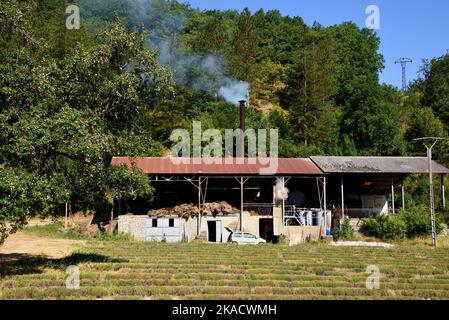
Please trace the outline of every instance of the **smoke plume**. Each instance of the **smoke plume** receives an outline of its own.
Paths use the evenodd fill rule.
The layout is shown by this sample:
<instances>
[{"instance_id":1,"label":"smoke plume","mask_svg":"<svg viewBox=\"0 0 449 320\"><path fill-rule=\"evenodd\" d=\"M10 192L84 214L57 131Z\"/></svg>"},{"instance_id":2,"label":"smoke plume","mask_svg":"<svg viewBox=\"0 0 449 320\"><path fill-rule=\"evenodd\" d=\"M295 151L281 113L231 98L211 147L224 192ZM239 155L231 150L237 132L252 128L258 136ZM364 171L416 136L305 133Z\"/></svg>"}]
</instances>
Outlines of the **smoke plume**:
<instances>
[{"instance_id":1,"label":"smoke plume","mask_svg":"<svg viewBox=\"0 0 449 320\"><path fill-rule=\"evenodd\" d=\"M282 179L278 178L276 180L275 191L275 195L276 199L281 200L287 200L289 196L289 189L286 187L285 186Z\"/></svg>"},{"instance_id":2,"label":"smoke plume","mask_svg":"<svg viewBox=\"0 0 449 320\"><path fill-rule=\"evenodd\" d=\"M136 18L150 33L149 42L152 48L157 48L159 52L159 62L170 67L174 75L175 82L179 85L185 86L194 90L203 91L215 96L220 96L228 102L237 105L239 100L248 100L248 94L249 86L247 82L238 81L229 76L226 72L227 61L223 57L213 54L202 55L195 53L186 51L180 44L179 38L187 26L188 19L186 16L179 14L179 10L174 10L171 6L171 2L163 0L139 0L134 1Z\"/></svg>"}]
</instances>

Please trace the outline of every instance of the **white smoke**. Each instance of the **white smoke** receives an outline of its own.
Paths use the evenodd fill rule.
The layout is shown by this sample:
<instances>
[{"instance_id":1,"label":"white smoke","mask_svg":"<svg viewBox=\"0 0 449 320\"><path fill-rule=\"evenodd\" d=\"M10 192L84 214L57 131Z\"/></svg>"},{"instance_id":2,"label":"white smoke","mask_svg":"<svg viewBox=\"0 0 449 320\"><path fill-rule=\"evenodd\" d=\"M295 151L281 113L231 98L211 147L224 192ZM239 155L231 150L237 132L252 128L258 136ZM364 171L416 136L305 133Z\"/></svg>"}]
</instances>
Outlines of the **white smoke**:
<instances>
[{"instance_id":1,"label":"white smoke","mask_svg":"<svg viewBox=\"0 0 449 320\"><path fill-rule=\"evenodd\" d=\"M287 200L289 196L289 189L286 187L281 178L277 178L276 180L275 191L275 196L277 200Z\"/></svg>"},{"instance_id":2,"label":"white smoke","mask_svg":"<svg viewBox=\"0 0 449 320\"><path fill-rule=\"evenodd\" d=\"M226 72L227 63L223 57L213 54L202 55L197 53L189 52L182 48L177 37L182 34L187 25L188 20L186 16L170 12L164 3L166 1L156 0L139 0L133 4L138 4L136 19L149 29L150 33L150 37L149 42L151 46L157 48L159 52L159 63L170 66L173 73L175 82L179 85L187 86L192 89L206 92L212 95L216 95L223 98L229 103L237 105L239 100L249 100L248 94L249 84L232 78Z\"/></svg>"},{"instance_id":3,"label":"white smoke","mask_svg":"<svg viewBox=\"0 0 449 320\"><path fill-rule=\"evenodd\" d=\"M234 79L228 78L224 78L224 84L220 87L218 91L218 95L224 98L226 101L238 105L239 100L244 100L249 101L248 91L249 93L249 86L248 82L240 81Z\"/></svg>"}]
</instances>

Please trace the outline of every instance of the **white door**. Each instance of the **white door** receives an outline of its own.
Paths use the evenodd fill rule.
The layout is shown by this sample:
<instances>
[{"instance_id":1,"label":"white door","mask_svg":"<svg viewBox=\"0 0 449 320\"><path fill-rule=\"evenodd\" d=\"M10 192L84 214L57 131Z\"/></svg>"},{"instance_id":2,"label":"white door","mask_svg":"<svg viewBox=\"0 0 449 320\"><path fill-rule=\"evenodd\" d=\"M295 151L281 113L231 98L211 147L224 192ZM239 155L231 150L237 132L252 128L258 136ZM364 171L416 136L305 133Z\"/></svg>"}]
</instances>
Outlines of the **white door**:
<instances>
[{"instance_id":1,"label":"white door","mask_svg":"<svg viewBox=\"0 0 449 320\"><path fill-rule=\"evenodd\" d=\"M220 221L216 221L216 242L218 243L222 242L222 222Z\"/></svg>"}]
</instances>

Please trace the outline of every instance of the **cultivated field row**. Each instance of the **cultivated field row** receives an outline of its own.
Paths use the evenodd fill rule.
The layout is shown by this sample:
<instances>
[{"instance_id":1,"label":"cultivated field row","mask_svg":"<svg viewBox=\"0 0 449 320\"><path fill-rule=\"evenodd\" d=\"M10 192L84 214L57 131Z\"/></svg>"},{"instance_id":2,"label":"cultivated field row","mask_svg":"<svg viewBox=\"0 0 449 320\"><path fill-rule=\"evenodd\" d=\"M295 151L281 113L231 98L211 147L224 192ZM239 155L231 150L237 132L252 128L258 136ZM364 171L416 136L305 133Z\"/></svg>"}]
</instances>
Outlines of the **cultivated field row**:
<instances>
[{"instance_id":1,"label":"cultivated field row","mask_svg":"<svg viewBox=\"0 0 449 320\"><path fill-rule=\"evenodd\" d=\"M3 299L282 299L449 299L449 249L433 249L423 246L402 246L391 249L375 248L336 248L318 244L293 247L281 246L243 246L227 245L142 243L130 242L91 242L89 246L66 259L48 259L40 257L28 257L24 260L7 260L0 266L1 282L0 286ZM79 289L66 289L66 268L71 265L77 266L79 270ZM366 282L372 274L366 267L375 265L378 269L379 290L368 288Z\"/></svg>"}]
</instances>

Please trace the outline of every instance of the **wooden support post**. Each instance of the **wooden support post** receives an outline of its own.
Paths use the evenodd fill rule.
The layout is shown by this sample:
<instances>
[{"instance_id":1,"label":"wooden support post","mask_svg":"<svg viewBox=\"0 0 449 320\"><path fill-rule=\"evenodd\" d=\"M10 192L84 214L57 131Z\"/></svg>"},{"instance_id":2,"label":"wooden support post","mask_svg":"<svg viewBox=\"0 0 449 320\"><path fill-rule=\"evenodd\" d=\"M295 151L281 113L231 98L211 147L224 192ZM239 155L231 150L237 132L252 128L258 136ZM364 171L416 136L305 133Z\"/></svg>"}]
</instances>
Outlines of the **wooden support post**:
<instances>
[{"instance_id":1,"label":"wooden support post","mask_svg":"<svg viewBox=\"0 0 449 320\"><path fill-rule=\"evenodd\" d=\"M344 221L345 215L344 208L345 204L344 197L344 179L342 174L341 176L341 219L343 219Z\"/></svg>"},{"instance_id":2,"label":"wooden support post","mask_svg":"<svg viewBox=\"0 0 449 320\"><path fill-rule=\"evenodd\" d=\"M441 174L441 193L442 209L444 210L446 209L446 205L445 192L445 184L444 180L445 178L445 174Z\"/></svg>"}]
</instances>

